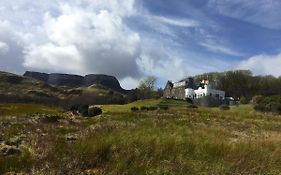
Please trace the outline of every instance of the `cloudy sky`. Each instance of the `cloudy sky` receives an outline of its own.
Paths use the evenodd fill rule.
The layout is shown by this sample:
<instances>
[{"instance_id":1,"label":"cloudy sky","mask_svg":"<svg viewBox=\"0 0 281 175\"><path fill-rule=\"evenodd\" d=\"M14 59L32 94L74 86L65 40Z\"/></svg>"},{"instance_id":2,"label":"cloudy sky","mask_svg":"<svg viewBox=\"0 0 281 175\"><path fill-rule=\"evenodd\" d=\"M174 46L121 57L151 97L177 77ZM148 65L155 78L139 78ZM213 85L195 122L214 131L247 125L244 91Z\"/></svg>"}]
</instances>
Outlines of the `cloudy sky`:
<instances>
[{"instance_id":1,"label":"cloudy sky","mask_svg":"<svg viewBox=\"0 0 281 175\"><path fill-rule=\"evenodd\" d=\"M233 69L250 69L255 75L263 75L270 74L276 76L281 76L281 0L168 0L56 0L49 1L43 0L1 0L0 5L0 70L21 74L26 70L79 74L83 75L92 73L107 74L116 76L125 88L134 88L140 79L148 75L158 76L160 86L168 79L174 81L186 76L213 71L221 71Z\"/></svg>"}]
</instances>

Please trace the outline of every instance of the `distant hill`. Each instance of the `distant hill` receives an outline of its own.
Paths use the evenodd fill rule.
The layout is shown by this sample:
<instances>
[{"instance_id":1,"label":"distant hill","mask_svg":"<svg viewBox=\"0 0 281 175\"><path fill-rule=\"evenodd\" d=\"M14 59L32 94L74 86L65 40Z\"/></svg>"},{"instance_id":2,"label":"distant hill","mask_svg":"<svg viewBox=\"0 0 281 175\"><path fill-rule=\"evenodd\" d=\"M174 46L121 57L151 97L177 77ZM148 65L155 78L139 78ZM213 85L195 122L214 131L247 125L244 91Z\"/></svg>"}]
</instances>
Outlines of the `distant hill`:
<instances>
[{"instance_id":1,"label":"distant hill","mask_svg":"<svg viewBox=\"0 0 281 175\"><path fill-rule=\"evenodd\" d=\"M59 105L67 103L76 103L99 104L120 104L126 103L126 93L131 91L128 91L122 89L117 79L114 77L103 75L89 75L84 77L75 75L59 74L49 74L34 72L26 72L25 76L21 76L5 72L0 72L0 103L5 103L9 102L16 103L21 102L26 103L30 102L35 103L41 103L55 105Z\"/></svg>"},{"instance_id":2,"label":"distant hill","mask_svg":"<svg viewBox=\"0 0 281 175\"><path fill-rule=\"evenodd\" d=\"M27 77L17 75L5 72L0 72L0 102L7 102L28 101L26 102L32 101L43 100L57 100L65 98L68 94L64 89L46 84L46 83Z\"/></svg>"},{"instance_id":3,"label":"distant hill","mask_svg":"<svg viewBox=\"0 0 281 175\"><path fill-rule=\"evenodd\" d=\"M74 88L81 87L87 87L93 85L98 84L111 89L118 92L122 93L127 92L120 85L120 84L116 77L107 75L102 75L92 74L84 76L75 75L69 74L65 74L51 73L51 74L36 72L32 72L28 71L23 75L26 77L30 77L44 82L48 84L59 86L66 86Z\"/></svg>"}]
</instances>

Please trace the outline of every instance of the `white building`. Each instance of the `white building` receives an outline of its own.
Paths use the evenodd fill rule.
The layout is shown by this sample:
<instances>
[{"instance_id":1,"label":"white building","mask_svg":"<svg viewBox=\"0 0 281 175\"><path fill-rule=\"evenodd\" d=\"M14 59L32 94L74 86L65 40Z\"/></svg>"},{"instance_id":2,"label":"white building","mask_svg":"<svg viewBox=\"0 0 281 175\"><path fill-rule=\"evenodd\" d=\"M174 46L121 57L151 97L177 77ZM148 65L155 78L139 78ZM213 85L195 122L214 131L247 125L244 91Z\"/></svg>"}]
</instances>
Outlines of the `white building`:
<instances>
[{"instance_id":1,"label":"white building","mask_svg":"<svg viewBox=\"0 0 281 175\"><path fill-rule=\"evenodd\" d=\"M209 86L208 82L201 82L204 84L204 88L200 87L199 88L195 90L190 88L186 88L185 91L185 97L188 98L192 99L201 98L207 96L211 96L216 97L221 100L224 100L225 98L225 92L220 90L212 89L210 85Z\"/></svg>"}]
</instances>

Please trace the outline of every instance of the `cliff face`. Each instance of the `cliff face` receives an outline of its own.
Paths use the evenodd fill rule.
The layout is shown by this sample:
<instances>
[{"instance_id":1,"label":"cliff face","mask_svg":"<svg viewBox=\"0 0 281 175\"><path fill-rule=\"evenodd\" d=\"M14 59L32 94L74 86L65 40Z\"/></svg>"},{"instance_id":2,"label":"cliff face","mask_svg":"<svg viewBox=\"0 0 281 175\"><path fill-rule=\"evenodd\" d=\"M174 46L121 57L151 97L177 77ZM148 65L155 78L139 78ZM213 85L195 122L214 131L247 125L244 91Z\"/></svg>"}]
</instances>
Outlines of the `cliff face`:
<instances>
[{"instance_id":1,"label":"cliff face","mask_svg":"<svg viewBox=\"0 0 281 175\"><path fill-rule=\"evenodd\" d=\"M31 77L38 80L45 82L47 82L49 77L49 74L44 73L34 72L26 71L24 75L24 76L29 77Z\"/></svg>"},{"instance_id":2,"label":"cliff face","mask_svg":"<svg viewBox=\"0 0 281 175\"><path fill-rule=\"evenodd\" d=\"M121 91L123 90L120 85L119 81L115 77L106 75L99 75L89 74L91 75L86 75L84 79L83 84L85 86L90 86L94 84L100 84L102 85L110 88L117 91Z\"/></svg>"},{"instance_id":3,"label":"cliff face","mask_svg":"<svg viewBox=\"0 0 281 175\"><path fill-rule=\"evenodd\" d=\"M50 74L49 73L48 80L46 83L54 85L63 86L76 87L83 86L83 82L84 78L83 76L74 75L64 74L52 74L54 73Z\"/></svg>"},{"instance_id":4,"label":"cliff face","mask_svg":"<svg viewBox=\"0 0 281 175\"><path fill-rule=\"evenodd\" d=\"M120 84L116 77L105 75L97 75L93 74L87 75L85 77L77 75L65 74L53 74L55 73L49 74L37 72L32 72L28 71L26 72L25 72L24 76L29 77L45 82L45 83L55 85L62 86L77 87L90 86L94 84L99 84L119 92L121 92L125 91L120 85Z\"/></svg>"}]
</instances>

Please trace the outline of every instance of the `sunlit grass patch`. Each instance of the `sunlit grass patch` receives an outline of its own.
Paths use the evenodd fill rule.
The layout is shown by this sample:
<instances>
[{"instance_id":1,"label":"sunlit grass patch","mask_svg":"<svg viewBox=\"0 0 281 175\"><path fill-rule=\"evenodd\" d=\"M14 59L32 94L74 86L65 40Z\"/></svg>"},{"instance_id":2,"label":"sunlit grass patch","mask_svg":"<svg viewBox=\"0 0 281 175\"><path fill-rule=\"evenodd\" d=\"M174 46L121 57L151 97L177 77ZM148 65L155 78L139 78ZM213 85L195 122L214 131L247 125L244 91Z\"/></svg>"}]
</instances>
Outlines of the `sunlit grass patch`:
<instances>
[{"instance_id":1,"label":"sunlit grass patch","mask_svg":"<svg viewBox=\"0 0 281 175\"><path fill-rule=\"evenodd\" d=\"M62 112L62 110L58 108L54 107L50 107L38 104L17 104L9 103L7 104L0 104L0 116L16 116L25 115L23 116L38 114L58 114Z\"/></svg>"}]
</instances>

